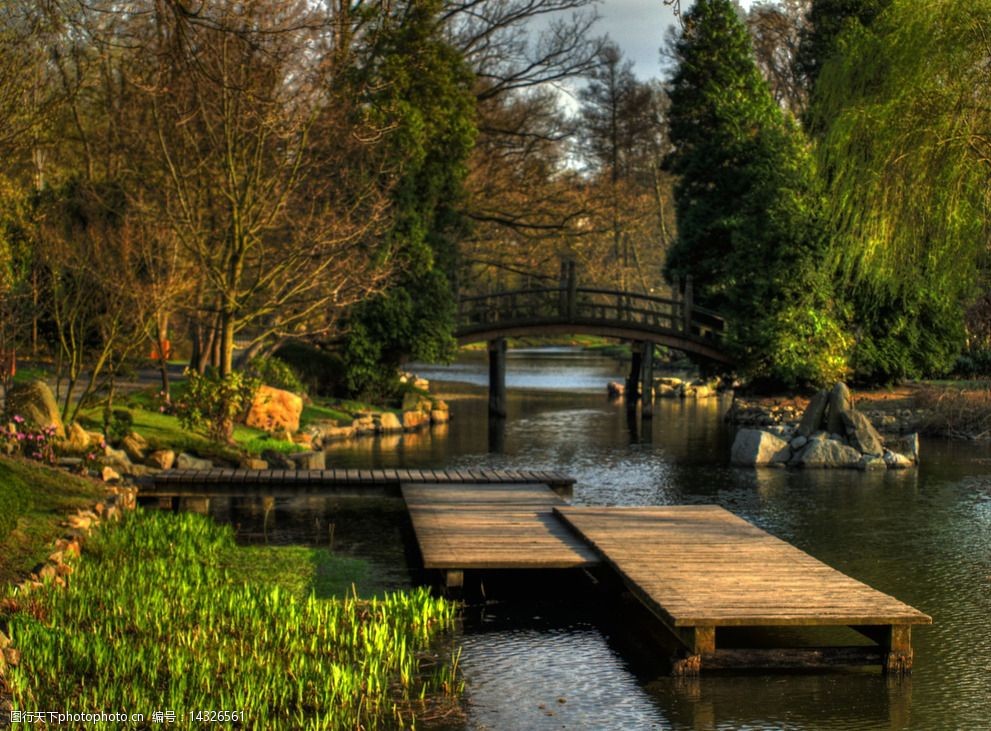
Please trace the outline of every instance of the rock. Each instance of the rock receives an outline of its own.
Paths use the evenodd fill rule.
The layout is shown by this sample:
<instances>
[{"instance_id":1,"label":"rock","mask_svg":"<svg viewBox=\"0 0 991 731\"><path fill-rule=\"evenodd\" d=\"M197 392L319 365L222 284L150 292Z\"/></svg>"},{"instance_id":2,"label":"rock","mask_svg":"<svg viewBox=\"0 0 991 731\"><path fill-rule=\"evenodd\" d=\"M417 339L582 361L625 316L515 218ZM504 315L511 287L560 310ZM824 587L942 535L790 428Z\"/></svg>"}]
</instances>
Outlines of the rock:
<instances>
[{"instance_id":1,"label":"rock","mask_svg":"<svg viewBox=\"0 0 991 731\"><path fill-rule=\"evenodd\" d=\"M797 432L801 436L808 437L817 431L822 428L826 407L829 401L829 392L824 390L818 392L810 401L805 411L802 416Z\"/></svg>"},{"instance_id":2,"label":"rock","mask_svg":"<svg viewBox=\"0 0 991 731\"><path fill-rule=\"evenodd\" d=\"M842 413L851 409L851 396L848 388L843 382L837 382L833 388L829 396L829 405L826 420L826 430L832 433L843 433L845 428Z\"/></svg>"},{"instance_id":3,"label":"rock","mask_svg":"<svg viewBox=\"0 0 991 731\"><path fill-rule=\"evenodd\" d=\"M266 450L261 453L261 458L266 461L270 469L294 470L298 468L297 464L286 455L275 450Z\"/></svg>"},{"instance_id":4,"label":"rock","mask_svg":"<svg viewBox=\"0 0 991 731\"><path fill-rule=\"evenodd\" d=\"M780 438L767 432L753 429L741 429L737 434L731 449L731 463L740 466L760 466L787 462L791 455L787 442Z\"/></svg>"},{"instance_id":5,"label":"rock","mask_svg":"<svg viewBox=\"0 0 991 731\"><path fill-rule=\"evenodd\" d=\"M270 468L268 464L265 460L258 458L246 457L241 459L239 466L241 469L254 470L266 470Z\"/></svg>"},{"instance_id":6,"label":"rock","mask_svg":"<svg viewBox=\"0 0 991 731\"><path fill-rule=\"evenodd\" d=\"M116 449L106 445L103 449L103 459L102 461L110 465L124 469L131 467L132 464L130 459L125 451Z\"/></svg>"},{"instance_id":7,"label":"rock","mask_svg":"<svg viewBox=\"0 0 991 731\"><path fill-rule=\"evenodd\" d=\"M323 431L323 435L324 441L331 440L340 440L352 438L355 434L356 430L352 424L347 426L328 426Z\"/></svg>"},{"instance_id":8,"label":"rock","mask_svg":"<svg viewBox=\"0 0 991 731\"><path fill-rule=\"evenodd\" d=\"M256 428L272 431L282 428L295 433L299 428L299 422L303 407L303 401L301 397L288 391L264 385L257 390L246 420L247 425Z\"/></svg>"},{"instance_id":9,"label":"rock","mask_svg":"<svg viewBox=\"0 0 991 731\"><path fill-rule=\"evenodd\" d=\"M426 392L429 391L430 384L428 380L424 378L415 377L413 381L413 387L418 390Z\"/></svg>"},{"instance_id":10,"label":"rock","mask_svg":"<svg viewBox=\"0 0 991 731\"><path fill-rule=\"evenodd\" d=\"M855 449L834 440L818 437L810 440L804 449L798 457L797 462L800 466L812 468L850 468L857 467L862 457L861 453Z\"/></svg>"},{"instance_id":11,"label":"rock","mask_svg":"<svg viewBox=\"0 0 991 731\"><path fill-rule=\"evenodd\" d=\"M324 451L311 451L296 453L287 456L294 464L296 469L301 470L321 470L326 469L326 459Z\"/></svg>"},{"instance_id":12,"label":"rock","mask_svg":"<svg viewBox=\"0 0 991 731\"><path fill-rule=\"evenodd\" d=\"M683 384L683 380L675 377L659 377L655 382L661 385L665 385L673 387L677 387Z\"/></svg>"},{"instance_id":13,"label":"rock","mask_svg":"<svg viewBox=\"0 0 991 731\"><path fill-rule=\"evenodd\" d=\"M699 399L703 398L707 398L714 395L712 389L707 385L698 385L694 386L693 393L694 397Z\"/></svg>"},{"instance_id":14,"label":"rock","mask_svg":"<svg viewBox=\"0 0 991 731\"><path fill-rule=\"evenodd\" d=\"M322 449L324 440L324 431L329 422L312 423L306 427L304 433L306 439L306 443L316 449Z\"/></svg>"},{"instance_id":15,"label":"rock","mask_svg":"<svg viewBox=\"0 0 991 731\"><path fill-rule=\"evenodd\" d=\"M113 468L109 466L104 466L101 472L101 476L104 482L121 481L121 475Z\"/></svg>"},{"instance_id":16,"label":"rock","mask_svg":"<svg viewBox=\"0 0 991 731\"><path fill-rule=\"evenodd\" d=\"M607 396L610 398L619 398L623 396L625 389L625 385L619 382L614 381L607 383Z\"/></svg>"},{"instance_id":17,"label":"rock","mask_svg":"<svg viewBox=\"0 0 991 731\"><path fill-rule=\"evenodd\" d=\"M884 460L878 456L869 454L865 454L858 463L857 468L863 471L871 471L886 470L887 466Z\"/></svg>"},{"instance_id":18,"label":"rock","mask_svg":"<svg viewBox=\"0 0 991 731\"><path fill-rule=\"evenodd\" d=\"M59 438L64 438L66 434L55 398L47 383L41 380L34 380L26 383L14 383L7 392L6 399L6 411L9 415L22 417L28 424L41 429L54 426L54 435Z\"/></svg>"},{"instance_id":19,"label":"rock","mask_svg":"<svg viewBox=\"0 0 991 731\"><path fill-rule=\"evenodd\" d=\"M430 419L429 412L425 413L421 411L404 411L402 415L402 426L404 430L416 430L424 427L430 425Z\"/></svg>"},{"instance_id":20,"label":"rock","mask_svg":"<svg viewBox=\"0 0 991 731\"><path fill-rule=\"evenodd\" d=\"M427 413L432 409L432 403L430 399L421 393L414 391L408 391L404 394L401 409L404 411L419 411Z\"/></svg>"},{"instance_id":21,"label":"rock","mask_svg":"<svg viewBox=\"0 0 991 731\"><path fill-rule=\"evenodd\" d=\"M84 453L88 450L92 443L90 435L78 422L74 422L68 427L66 440L63 444L63 449L68 452L78 454Z\"/></svg>"},{"instance_id":22,"label":"rock","mask_svg":"<svg viewBox=\"0 0 991 731\"><path fill-rule=\"evenodd\" d=\"M293 436L291 431L284 427L281 426L274 429L271 433L271 437L273 440L290 443L293 442Z\"/></svg>"},{"instance_id":23,"label":"rock","mask_svg":"<svg viewBox=\"0 0 991 731\"><path fill-rule=\"evenodd\" d=\"M76 471L80 469L83 462L82 458L74 457L58 457L57 462L58 466L72 471Z\"/></svg>"},{"instance_id":24,"label":"rock","mask_svg":"<svg viewBox=\"0 0 991 731\"><path fill-rule=\"evenodd\" d=\"M914 464L919 464L920 452L919 434L917 432L909 435L905 438L906 446L904 453Z\"/></svg>"},{"instance_id":25,"label":"rock","mask_svg":"<svg viewBox=\"0 0 991 731\"><path fill-rule=\"evenodd\" d=\"M911 468L913 464L912 460L902 454L886 449L884 450L883 459L884 463L891 469L904 469Z\"/></svg>"},{"instance_id":26,"label":"rock","mask_svg":"<svg viewBox=\"0 0 991 731\"><path fill-rule=\"evenodd\" d=\"M449 411L445 410L439 410L435 409L430 412L430 422L433 424L445 424L449 422L450 418Z\"/></svg>"},{"instance_id":27,"label":"rock","mask_svg":"<svg viewBox=\"0 0 991 731\"><path fill-rule=\"evenodd\" d=\"M213 469L213 464L211 460L198 458L192 455L183 452L178 455L175 461L175 468L181 470L209 470Z\"/></svg>"},{"instance_id":28,"label":"rock","mask_svg":"<svg viewBox=\"0 0 991 731\"><path fill-rule=\"evenodd\" d=\"M2 630L0 630L0 652L10 646L11 642L7 636L6 636Z\"/></svg>"},{"instance_id":29,"label":"rock","mask_svg":"<svg viewBox=\"0 0 991 731\"><path fill-rule=\"evenodd\" d=\"M121 445L123 450L133 462L142 462L145 460L149 446L147 441L139 434L132 431L125 436Z\"/></svg>"},{"instance_id":30,"label":"rock","mask_svg":"<svg viewBox=\"0 0 991 731\"><path fill-rule=\"evenodd\" d=\"M793 438L790 443L790 447L794 450L799 450L807 444L808 440L809 439L805 436L800 435Z\"/></svg>"},{"instance_id":31,"label":"rock","mask_svg":"<svg viewBox=\"0 0 991 731\"><path fill-rule=\"evenodd\" d=\"M174 451L169 449L162 449L151 452L146 459L145 463L150 466L165 470L171 469L175 463L176 459L176 455Z\"/></svg>"},{"instance_id":32,"label":"rock","mask_svg":"<svg viewBox=\"0 0 991 731\"><path fill-rule=\"evenodd\" d=\"M680 398L682 386L673 386L661 383L657 388L655 392L658 397L663 398Z\"/></svg>"},{"instance_id":33,"label":"rock","mask_svg":"<svg viewBox=\"0 0 991 731\"><path fill-rule=\"evenodd\" d=\"M884 449L882 438L864 414L854 409L850 409L841 413L841 416L849 443L853 448L858 449L861 453L880 457L883 453Z\"/></svg>"},{"instance_id":34,"label":"rock","mask_svg":"<svg viewBox=\"0 0 991 731\"><path fill-rule=\"evenodd\" d=\"M351 423L355 434L360 435L375 433L376 429L375 418L370 412L359 412Z\"/></svg>"},{"instance_id":35,"label":"rock","mask_svg":"<svg viewBox=\"0 0 991 731\"><path fill-rule=\"evenodd\" d=\"M401 431L403 427L395 413L387 411L374 414L375 431L379 433L385 433Z\"/></svg>"},{"instance_id":36,"label":"rock","mask_svg":"<svg viewBox=\"0 0 991 731\"><path fill-rule=\"evenodd\" d=\"M21 656L20 650L10 647L3 649L3 654L5 662L12 667L15 667L19 665Z\"/></svg>"},{"instance_id":37,"label":"rock","mask_svg":"<svg viewBox=\"0 0 991 731\"><path fill-rule=\"evenodd\" d=\"M146 477L155 475L162 471L161 469L143 464L132 464L124 470L126 475L133 477Z\"/></svg>"}]
</instances>

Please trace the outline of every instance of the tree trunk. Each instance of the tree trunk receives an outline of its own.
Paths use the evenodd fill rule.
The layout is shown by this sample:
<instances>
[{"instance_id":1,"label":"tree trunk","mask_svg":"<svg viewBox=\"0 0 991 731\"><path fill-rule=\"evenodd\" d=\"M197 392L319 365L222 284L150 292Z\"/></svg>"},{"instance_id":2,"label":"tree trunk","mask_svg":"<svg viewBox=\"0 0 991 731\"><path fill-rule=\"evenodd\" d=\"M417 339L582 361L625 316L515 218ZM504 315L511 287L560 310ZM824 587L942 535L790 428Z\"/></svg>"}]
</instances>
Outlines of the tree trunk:
<instances>
[{"instance_id":1,"label":"tree trunk","mask_svg":"<svg viewBox=\"0 0 991 731\"><path fill-rule=\"evenodd\" d=\"M225 311L221 313L220 324L219 364L220 374L222 378L228 377L233 372L234 331L233 314Z\"/></svg>"}]
</instances>

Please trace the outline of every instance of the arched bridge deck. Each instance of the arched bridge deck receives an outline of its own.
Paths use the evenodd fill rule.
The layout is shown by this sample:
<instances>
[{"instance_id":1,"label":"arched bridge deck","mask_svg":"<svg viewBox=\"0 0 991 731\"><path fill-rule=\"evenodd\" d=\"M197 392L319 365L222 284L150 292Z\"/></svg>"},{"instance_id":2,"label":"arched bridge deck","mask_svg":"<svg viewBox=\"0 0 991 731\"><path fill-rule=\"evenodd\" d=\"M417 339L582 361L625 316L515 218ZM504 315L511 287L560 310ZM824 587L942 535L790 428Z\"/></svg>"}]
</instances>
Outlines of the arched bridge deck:
<instances>
[{"instance_id":1,"label":"arched bridge deck","mask_svg":"<svg viewBox=\"0 0 991 731\"><path fill-rule=\"evenodd\" d=\"M693 305L690 279L680 299L591 287L578 287L574 266L569 264L559 286L523 289L460 297L456 337L460 343L489 341L489 405L491 414L505 416L505 338L559 334L590 334L633 341L636 345L627 385L628 403L636 403L639 382L643 384L643 416L651 414L653 371L653 345L660 344L724 365L732 363L723 347L725 322L716 312Z\"/></svg>"}]
</instances>

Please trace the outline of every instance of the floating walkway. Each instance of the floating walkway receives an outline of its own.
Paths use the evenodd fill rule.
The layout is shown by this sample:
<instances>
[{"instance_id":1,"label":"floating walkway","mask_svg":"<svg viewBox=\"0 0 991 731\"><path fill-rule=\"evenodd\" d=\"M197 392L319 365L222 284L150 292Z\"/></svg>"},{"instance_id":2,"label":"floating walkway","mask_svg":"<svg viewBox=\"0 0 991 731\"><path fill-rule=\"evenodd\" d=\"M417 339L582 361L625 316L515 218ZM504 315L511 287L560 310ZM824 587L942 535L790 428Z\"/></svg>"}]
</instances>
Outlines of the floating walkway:
<instances>
[{"instance_id":1,"label":"floating walkway","mask_svg":"<svg viewBox=\"0 0 991 731\"><path fill-rule=\"evenodd\" d=\"M567 493L573 485L574 479L556 472L536 471L472 469L445 470L389 469L361 470L356 469L282 470L215 469L211 470L166 470L155 475L150 485L141 488L140 495L160 498L196 496L209 497L251 493L263 493L267 495L314 493L371 495L376 494L400 494L400 484L456 484L460 485L483 484L542 484Z\"/></svg>"},{"instance_id":2,"label":"floating walkway","mask_svg":"<svg viewBox=\"0 0 991 731\"><path fill-rule=\"evenodd\" d=\"M911 626L931 623L931 617L830 567L718 506L688 506L623 508L569 507L547 486L404 484L403 489L426 569L441 569L449 587L463 584L464 570L576 568L604 564L612 568L631 591L683 644L683 657L675 663L675 674L693 675L704 669L757 668L820 668L838 665L880 664L889 672L909 672L912 665ZM877 643L869 646L763 649L717 648L717 629L729 627L797 627L851 627Z\"/></svg>"}]
</instances>

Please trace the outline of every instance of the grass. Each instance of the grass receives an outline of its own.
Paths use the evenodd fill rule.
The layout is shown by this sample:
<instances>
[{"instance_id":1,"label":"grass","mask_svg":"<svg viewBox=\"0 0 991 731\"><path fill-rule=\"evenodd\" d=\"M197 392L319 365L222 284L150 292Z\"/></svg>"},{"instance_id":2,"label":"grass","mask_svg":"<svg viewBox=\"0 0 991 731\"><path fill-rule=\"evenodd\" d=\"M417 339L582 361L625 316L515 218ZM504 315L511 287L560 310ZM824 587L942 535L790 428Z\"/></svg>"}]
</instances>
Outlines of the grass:
<instances>
[{"instance_id":1,"label":"grass","mask_svg":"<svg viewBox=\"0 0 991 731\"><path fill-rule=\"evenodd\" d=\"M350 424L353 418L351 413L329 405L313 402L304 406L301 418L301 424L307 424L317 421L323 421L328 420L337 422L339 424Z\"/></svg>"},{"instance_id":2,"label":"grass","mask_svg":"<svg viewBox=\"0 0 991 731\"><path fill-rule=\"evenodd\" d=\"M52 551L52 541L62 533L58 524L69 513L76 509L90 506L105 494L102 485L33 463L18 459L0 459L0 585L12 582L25 575L38 563L45 559Z\"/></svg>"},{"instance_id":3,"label":"grass","mask_svg":"<svg viewBox=\"0 0 991 731\"><path fill-rule=\"evenodd\" d=\"M390 728L411 726L419 715L454 705L460 690L456 655L441 646L455 619L455 605L431 597L425 589L388 594L382 600L320 599L312 586L284 585L285 575L312 558L302 551L285 552L277 574L261 568L259 552L246 565L237 559L247 550L235 546L232 530L194 514L138 513L127 516L120 525L99 531L88 543L66 590L50 586L23 597L9 596L0 602L0 619L23 658L6 678L15 709L60 708L200 709L232 709L244 714L240 724L220 723L218 727L324 729Z\"/></svg>"}]
</instances>

